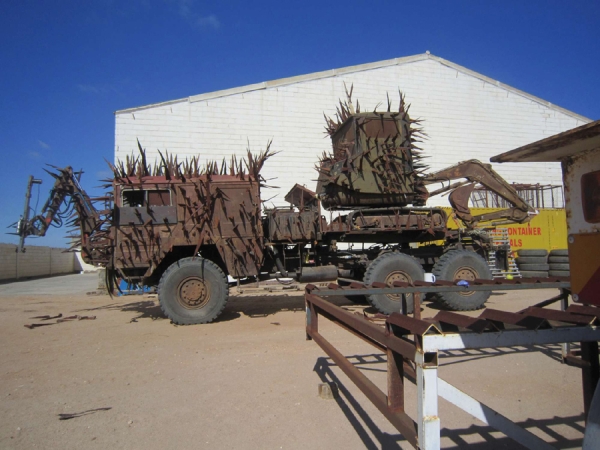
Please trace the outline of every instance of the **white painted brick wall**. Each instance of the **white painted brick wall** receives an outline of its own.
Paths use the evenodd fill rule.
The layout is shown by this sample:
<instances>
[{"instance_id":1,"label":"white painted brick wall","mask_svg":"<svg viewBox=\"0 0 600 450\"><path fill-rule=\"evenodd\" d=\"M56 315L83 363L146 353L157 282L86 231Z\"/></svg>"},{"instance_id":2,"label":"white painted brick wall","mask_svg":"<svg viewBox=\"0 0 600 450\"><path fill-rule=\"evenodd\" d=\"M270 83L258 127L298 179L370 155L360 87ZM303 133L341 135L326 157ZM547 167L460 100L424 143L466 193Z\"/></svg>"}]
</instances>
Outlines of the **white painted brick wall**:
<instances>
[{"instance_id":1,"label":"white painted brick wall","mask_svg":"<svg viewBox=\"0 0 600 450\"><path fill-rule=\"evenodd\" d=\"M0 280L11 280L16 279L17 273L17 254L15 250L17 246L6 244L0 244Z\"/></svg>"},{"instance_id":2,"label":"white painted brick wall","mask_svg":"<svg viewBox=\"0 0 600 450\"><path fill-rule=\"evenodd\" d=\"M75 271L74 267L74 253L64 253L64 249L56 248L33 246L27 246L25 253L15 251L16 246L9 244L0 244L0 279L5 281L12 280L53 275L73 273Z\"/></svg>"},{"instance_id":3,"label":"white painted brick wall","mask_svg":"<svg viewBox=\"0 0 600 450\"><path fill-rule=\"evenodd\" d=\"M157 149L177 154L179 158L200 155L201 161L229 159L231 155L245 155L248 140L252 151L257 152L264 148L268 140L273 140L272 148L281 152L268 161L262 175L280 189L263 191L263 200L275 196L274 204L284 205L283 197L295 183L304 184L310 189L315 189L316 172L314 166L322 152L331 150L330 140L324 133L323 113L334 116L338 100L345 98L344 85L354 85L354 99L359 99L362 111L371 110L380 102L380 110L386 109L386 92L396 108L398 103L398 89L402 90L411 106L411 117L424 119L423 127L429 137L423 144L431 170L438 170L463 160L475 158L485 162L492 156L583 124L583 119L543 104L525 96L431 59L377 68L207 99L187 99L174 103L116 113L115 160L122 160L137 149L136 139L140 140L151 161L158 157ZM562 180L560 165L555 163L495 165L495 169L510 182L560 184ZM447 200L438 198L429 204L445 205Z\"/></svg>"}]
</instances>

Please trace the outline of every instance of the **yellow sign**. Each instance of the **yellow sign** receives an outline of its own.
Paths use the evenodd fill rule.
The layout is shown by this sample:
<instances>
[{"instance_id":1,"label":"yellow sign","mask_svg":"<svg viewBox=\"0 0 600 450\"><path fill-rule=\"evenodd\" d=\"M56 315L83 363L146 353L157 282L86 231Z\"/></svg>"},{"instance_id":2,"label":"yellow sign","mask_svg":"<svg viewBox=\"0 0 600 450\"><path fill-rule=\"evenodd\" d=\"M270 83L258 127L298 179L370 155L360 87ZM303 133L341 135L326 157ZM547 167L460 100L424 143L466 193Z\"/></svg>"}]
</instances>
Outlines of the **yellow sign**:
<instances>
[{"instance_id":1,"label":"yellow sign","mask_svg":"<svg viewBox=\"0 0 600 450\"><path fill-rule=\"evenodd\" d=\"M501 225L501 228L507 228L510 240L510 244L513 251L521 249L543 249L550 250L567 248L567 231L565 209L541 209L538 214L528 223L524 224ZM451 208L442 208L446 210L449 216L448 225L449 229L455 229L459 228L457 220L452 217L452 212ZM499 210L491 208L471 208L471 214L475 216Z\"/></svg>"}]
</instances>

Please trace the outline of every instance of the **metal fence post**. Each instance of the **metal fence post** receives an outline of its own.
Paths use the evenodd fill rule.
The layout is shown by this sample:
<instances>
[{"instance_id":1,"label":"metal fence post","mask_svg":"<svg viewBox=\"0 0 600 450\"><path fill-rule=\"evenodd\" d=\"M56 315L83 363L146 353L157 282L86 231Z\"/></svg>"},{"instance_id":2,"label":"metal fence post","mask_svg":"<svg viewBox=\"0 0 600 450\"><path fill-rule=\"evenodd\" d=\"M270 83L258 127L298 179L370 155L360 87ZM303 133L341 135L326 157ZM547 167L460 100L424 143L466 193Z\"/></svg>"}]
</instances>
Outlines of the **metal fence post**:
<instances>
[{"instance_id":1,"label":"metal fence post","mask_svg":"<svg viewBox=\"0 0 600 450\"><path fill-rule=\"evenodd\" d=\"M404 357L400 354L389 348L387 348L387 365L388 379L388 407L393 413L404 412ZM396 336L400 335L396 326L388 323L386 325L389 333Z\"/></svg>"},{"instance_id":2,"label":"metal fence post","mask_svg":"<svg viewBox=\"0 0 600 450\"><path fill-rule=\"evenodd\" d=\"M311 332L318 331L318 315L315 309L316 307L308 298L309 294L305 294L306 324L306 340L312 340Z\"/></svg>"}]
</instances>

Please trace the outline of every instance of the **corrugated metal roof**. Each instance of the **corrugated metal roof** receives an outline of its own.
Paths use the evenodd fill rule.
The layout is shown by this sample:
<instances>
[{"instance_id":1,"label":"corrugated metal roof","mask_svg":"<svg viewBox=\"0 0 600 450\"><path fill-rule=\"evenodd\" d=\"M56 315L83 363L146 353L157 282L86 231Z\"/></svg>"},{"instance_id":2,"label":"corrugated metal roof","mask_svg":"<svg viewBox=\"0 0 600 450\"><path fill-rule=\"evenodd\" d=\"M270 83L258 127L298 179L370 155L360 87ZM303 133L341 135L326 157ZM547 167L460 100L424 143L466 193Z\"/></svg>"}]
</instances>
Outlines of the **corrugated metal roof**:
<instances>
[{"instance_id":1,"label":"corrugated metal roof","mask_svg":"<svg viewBox=\"0 0 600 450\"><path fill-rule=\"evenodd\" d=\"M490 159L491 162L550 162L559 161L582 152L600 149L600 120L583 125L544 139L495 156Z\"/></svg>"},{"instance_id":2,"label":"corrugated metal roof","mask_svg":"<svg viewBox=\"0 0 600 450\"><path fill-rule=\"evenodd\" d=\"M222 90L196 95L185 98L146 105L138 107L119 110L114 114L129 113L160 106L184 102L192 102L203 101L258 90L262 90L325 78L339 76L364 71L378 69L389 66L402 65L427 60L431 60L488 83L506 90L514 94L519 95L547 107L586 122L590 122L590 119L563 108L537 97L461 66L452 62L426 52L422 54L369 63L291 77Z\"/></svg>"}]
</instances>

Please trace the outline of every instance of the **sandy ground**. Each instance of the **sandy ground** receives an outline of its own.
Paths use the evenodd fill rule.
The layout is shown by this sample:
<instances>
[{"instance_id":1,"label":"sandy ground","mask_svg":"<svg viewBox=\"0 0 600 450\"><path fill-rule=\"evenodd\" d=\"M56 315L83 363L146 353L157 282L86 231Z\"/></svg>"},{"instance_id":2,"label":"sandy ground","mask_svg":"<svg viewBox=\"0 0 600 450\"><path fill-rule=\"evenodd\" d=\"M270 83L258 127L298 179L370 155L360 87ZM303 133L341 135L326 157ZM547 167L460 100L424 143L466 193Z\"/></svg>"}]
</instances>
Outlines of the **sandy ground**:
<instances>
[{"instance_id":1,"label":"sandy ground","mask_svg":"<svg viewBox=\"0 0 600 450\"><path fill-rule=\"evenodd\" d=\"M289 291L267 296L260 292L246 292L241 296L232 296L224 315L214 324L182 327L173 325L163 316L153 294L116 297L88 294L97 287L96 274L84 274L0 285L0 449L79 449L86 448L137 449L205 449L412 448L313 341L305 341L303 292ZM584 429L580 370L560 364L558 345L534 348L510 348L441 354L440 376L560 448L580 448ZM520 448L515 442L440 399L443 448ZM322 319L322 333L357 364L370 379L386 389L385 359L372 347ZM555 291L530 291L492 296L488 306L513 311L555 295ZM336 400L324 400L317 395L321 380L337 381L342 395ZM33 317L58 314L96 316L95 320L58 322ZM413 419L416 415L416 389L408 382L406 392L406 409ZM24 324L51 324L29 330ZM434 315L436 310L426 306L424 315ZM349 309L361 309L347 303Z\"/></svg>"}]
</instances>

